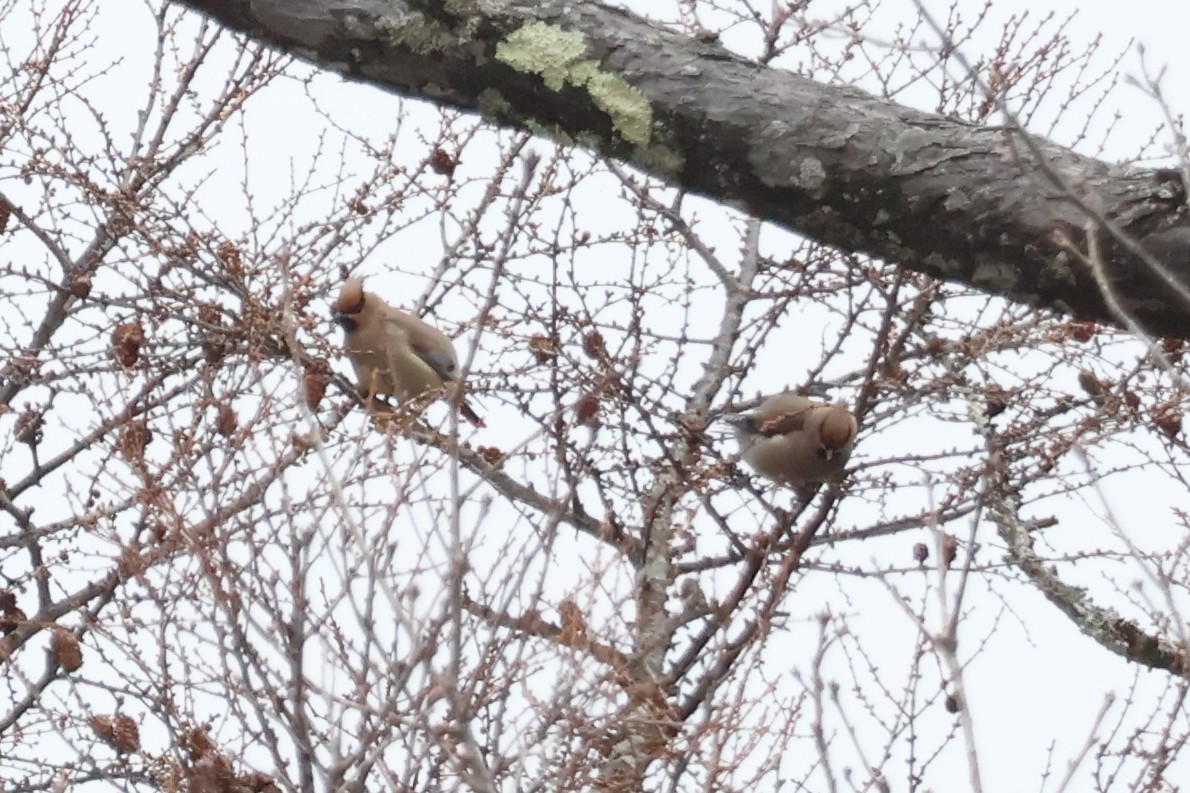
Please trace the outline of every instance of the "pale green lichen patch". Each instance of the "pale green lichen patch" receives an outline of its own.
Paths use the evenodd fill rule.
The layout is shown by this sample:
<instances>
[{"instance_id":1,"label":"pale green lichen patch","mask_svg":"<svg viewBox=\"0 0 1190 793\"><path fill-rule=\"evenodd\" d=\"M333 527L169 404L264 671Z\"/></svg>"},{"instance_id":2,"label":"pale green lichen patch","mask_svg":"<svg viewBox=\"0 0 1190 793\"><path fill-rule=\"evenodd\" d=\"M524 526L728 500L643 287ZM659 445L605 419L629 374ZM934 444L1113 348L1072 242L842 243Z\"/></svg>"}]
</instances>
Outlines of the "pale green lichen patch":
<instances>
[{"instance_id":1,"label":"pale green lichen patch","mask_svg":"<svg viewBox=\"0 0 1190 793\"><path fill-rule=\"evenodd\" d=\"M496 48L496 59L519 71L540 76L548 89L560 92L567 84L586 90L595 105L609 116L615 129L626 141L641 146L649 145L652 129L652 108L646 97L618 75L601 70L597 61L582 57L587 53L583 35L541 22L535 22L509 34Z\"/></svg>"},{"instance_id":2,"label":"pale green lichen patch","mask_svg":"<svg viewBox=\"0 0 1190 793\"><path fill-rule=\"evenodd\" d=\"M641 92L617 75L605 72L600 72L591 78L587 84L587 88L595 104L608 114L617 130L625 140L645 147L649 142L652 129L652 109L650 104Z\"/></svg>"},{"instance_id":3,"label":"pale green lichen patch","mask_svg":"<svg viewBox=\"0 0 1190 793\"><path fill-rule=\"evenodd\" d=\"M499 119L510 117L513 112L512 105L494 88L484 88L477 97L477 103L481 113L490 118Z\"/></svg>"},{"instance_id":4,"label":"pale green lichen patch","mask_svg":"<svg viewBox=\"0 0 1190 793\"><path fill-rule=\"evenodd\" d=\"M583 35L541 22L535 22L511 33L504 41L497 44L496 59L519 71L540 75L547 87L554 91L561 91L576 64L587 51Z\"/></svg>"},{"instance_id":5,"label":"pale green lichen patch","mask_svg":"<svg viewBox=\"0 0 1190 793\"><path fill-rule=\"evenodd\" d=\"M567 82L578 87L586 86L601 73L598 62L592 59L583 59L573 63L567 74Z\"/></svg>"},{"instance_id":6,"label":"pale green lichen patch","mask_svg":"<svg viewBox=\"0 0 1190 793\"><path fill-rule=\"evenodd\" d=\"M478 22L476 18L470 19L457 29L452 29L418 11L395 9L381 17L377 18L372 22L378 35L382 35L394 44L411 50L420 54L430 54L448 49L457 49L464 46L473 39Z\"/></svg>"},{"instance_id":7,"label":"pale green lichen patch","mask_svg":"<svg viewBox=\"0 0 1190 793\"><path fill-rule=\"evenodd\" d=\"M807 191L817 192L822 190L827 178L826 168L820 160L814 157L807 157L800 162L795 179L797 186Z\"/></svg>"}]
</instances>

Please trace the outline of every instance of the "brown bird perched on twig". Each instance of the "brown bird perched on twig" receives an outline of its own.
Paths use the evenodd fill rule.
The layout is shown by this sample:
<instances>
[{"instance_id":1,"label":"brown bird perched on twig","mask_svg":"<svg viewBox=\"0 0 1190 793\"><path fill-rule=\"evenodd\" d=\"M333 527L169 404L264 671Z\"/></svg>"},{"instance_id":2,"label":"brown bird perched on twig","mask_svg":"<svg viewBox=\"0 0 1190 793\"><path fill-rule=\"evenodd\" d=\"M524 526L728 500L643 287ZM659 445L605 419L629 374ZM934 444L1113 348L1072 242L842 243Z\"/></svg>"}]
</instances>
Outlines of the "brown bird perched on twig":
<instances>
[{"instance_id":1,"label":"brown bird perched on twig","mask_svg":"<svg viewBox=\"0 0 1190 793\"><path fill-rule=\"evenodd\" d=\"M391 306L375 294L365 291L360 277L345 281L333 308L334 321L346 331L345 351L357 375L359 392L370 403L378 395L392 396L401 400L416 399L458 380L458 361L451 340L443 333L420 319ZM477 427L485 427L484 422L459 394L458 402L460 414Z\"/></svg>"},{"instance_id":2,"label":"brown bird perched on twig","mask_svg":"<svg viewBox=\"0 0 1190 793\"><path fill-rule=\"evenodd\" d=\"M839 481L843 478L844 468L852 450L857 430L857 419L845 406L816 401L789 391L767 398L754 411L727 418L734 426L743 459L760 474L779 483L792 484L804 500L810 494L812 486L827 482Z\"/></svg>"}]
</instances>

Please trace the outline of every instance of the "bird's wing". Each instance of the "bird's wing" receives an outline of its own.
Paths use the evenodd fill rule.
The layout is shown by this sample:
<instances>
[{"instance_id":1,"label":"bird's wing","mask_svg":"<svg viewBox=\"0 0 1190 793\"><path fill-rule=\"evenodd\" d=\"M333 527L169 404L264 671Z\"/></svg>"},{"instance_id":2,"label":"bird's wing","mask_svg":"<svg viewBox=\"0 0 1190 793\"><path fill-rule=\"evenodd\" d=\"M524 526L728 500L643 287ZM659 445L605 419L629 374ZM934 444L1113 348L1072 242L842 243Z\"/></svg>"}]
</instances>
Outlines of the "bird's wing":
<instances>
[{"instance_id":1,"label":"bird's wing","mask_svg":"<svg viewBox=\"0 0 1190 793\"><path fill-rule=\"evenodd\" d=\"M448 337L439 333L433 328L417 318L410 315L401 317L389 316L385 318L387 326L405 340L413 354L428 366L444 381L458 379L458 365Z\"/></svg>"},{"instance_id":2,"label":"bird's wing","mask_svg":"<svg viewBox=\"0 0 1190 793\"><path fill-rule=\"evenodd\" d=\"M759 434L771 437L785 435L789 433L802 431L805 427L806 421L810 411L807 407L782 413L759 422Z\"/></svg>"},{"instance_id":3,"label":"bird's wing","mask_svg":"<svg viewBox=\"0 0 1190 793\"><path fill-rule=\"evenodd\" d=\"M456 379L458 375L456 362L452 356L445 355L415 340L410 339L410 348L418 358L424 362L444 381L451 381Z\"/></svg>"}]
</instances>

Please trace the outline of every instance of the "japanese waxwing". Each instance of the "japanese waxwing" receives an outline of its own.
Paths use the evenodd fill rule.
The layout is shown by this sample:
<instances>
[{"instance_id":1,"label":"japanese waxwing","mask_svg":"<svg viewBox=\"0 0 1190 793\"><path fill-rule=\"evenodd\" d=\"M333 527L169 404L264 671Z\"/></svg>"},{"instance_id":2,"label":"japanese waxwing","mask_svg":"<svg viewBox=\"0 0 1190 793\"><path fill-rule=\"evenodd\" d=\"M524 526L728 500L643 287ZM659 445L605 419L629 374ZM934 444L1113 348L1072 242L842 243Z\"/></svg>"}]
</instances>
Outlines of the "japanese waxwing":
<instances>
[{"instance_id":1,"label":"japanese waxwing","mask_svg":"<svg viewBox=\"0 0 1190 793\"><path fill-rule=\"evenodd\" d=\"M844 467L852 450L857 429L856 418L845 406L817 401L804 396L788 392L769 397L751 412L728 418L734 426L743 459L758 473L777 482L791 484L805 497L816 484L842 480Z\"/></svg>"},{"instance_id":2,"label":"japanese waxwing","mask_svg":"<svg viewBox=\"0 0 1190 793\"><path fill-rule=\"evenodd\" d=\"M360 394L370 400L378 395L393 396L401 400L412 399L437 390L458 378L458 360L451 341L445 334L418 318L393 307L373 293L364 291L361 278L351 278L344 283L333 307L334 320L346 331L345 351L357 375ZM482 418L461 398L458 411L477 428L485 426Z\"/></svg>"}]
</instances>

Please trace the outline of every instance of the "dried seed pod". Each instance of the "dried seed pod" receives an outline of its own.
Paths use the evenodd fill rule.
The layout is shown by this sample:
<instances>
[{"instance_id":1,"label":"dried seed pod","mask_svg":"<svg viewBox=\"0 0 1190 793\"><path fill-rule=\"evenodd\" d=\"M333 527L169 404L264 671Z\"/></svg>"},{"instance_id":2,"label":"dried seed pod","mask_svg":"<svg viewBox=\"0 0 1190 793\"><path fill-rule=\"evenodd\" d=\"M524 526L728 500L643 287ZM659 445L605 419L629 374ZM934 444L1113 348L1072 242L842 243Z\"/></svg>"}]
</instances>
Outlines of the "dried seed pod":
<instances>
[{"instance_id":1,"label":"dried seed pod","mask_svg":"<svg viewBox=\"0 0 1190 793\"><path fill-rule=\"evenodd\" d=\"M14 606L13 608L5 610L3 616L0 616L0 635L6 635L14 631L29 621L27 616L21 609Z\"/></svg>"},{"instance_id":2,"label":"dried seed pod","mask_svg":"<svg viewBox=\"0 0 1190 793\"><path fill-rule=\"evenodd\" d=\"M223 326L223 315L214 305L204 304L199 308L198 319L205 324L213 328L202 328L200 341L204 356L208 363L216 363L223 359L230 350L231 346L224 332L220 330Z\"/></svg>"},{"instance_id":3,"label":"dried seed pod","mask_svg":"<svg viewBox=\"0 0 1190 793\"><path fill-rule=\"evenodd\" d=\"M217 753L210 753L195 762L189 773L189 793L221 793L240 790L232 767L228 759Z\"/></svg>"},{"instance_id":4,"label":"dried seed pod","mask_svg":"<svg viewBox=\"0 0 1190 793\"><path fill-rule=\"evenodd\" d=\"M124 368L130 368L136 364L139 356L139 352L145 341L144 328L137 322L120 323L113 331L111 353Z\"/></svg>"},{"instance_id":5,"label":"dried seed pod","mask_svg":"<svg viewBox=\"0 0 1190 793\"><path fill-rule=\"evenodd\" d=\"M956 695L948 694L945 699L945 707L948 713L955 714L959 712L962 706L960 700Z\"/></svg>"},{"instance_id":6,"label":"dried seed pod","mask_svg":"<svg viewBox=\"0 0 1190 793\"><path fill-rule=\"evenodd\" d=\"M1166 338L1162 340L1162 350L1171 363L1176 364L1180 363L1183 357L1184 348L1185 344L1184 340L1176 338Z\"/></svg>"},{"instance_id":7,"label":"dried seed pod","mask_svg":"<svg viewBox=\"0 0 1190 793\"><path fill-rule=\"evenodd\" d=\"M1090 321L1080 320L1068 322L1067 327L1070 333L1070 337L1076 341L1085 343L1089 341L1094 337L1096 330L1096 323Z\"/></svg>"},{"instance_id":8,"label":"dried seed pod","mask_svg":"<svg viewBox=\"0 0 1190 793\"><path fill-rule=\"evenodd\" d=\"M949 570L957 557L957 541L955 537L948 533L943 533L941 541L941 551L942 561L944 569Z\"/></svg>"},{"instance_id":9,"label":"dried seed pod","mask_svg":"<svg viewBox=\"0 0 1190 793\"><path fill-rule=\"evenodd\" d=\"M274 779L261 772L251 772L239 778L238 783L240 788L245 790L249 793L281 793L281 790Z\"/></svg>"},{"instance_id":10,"label":"dried seed pod","mask_svg":"<svg viewBox=\"0 0 1190 793\"><path fill-rule=\"evenodd\" d=\"M1102 395L1103 391L1103 386L1095 374L1089 370L1083 369L1078 376L1078 382L1081 388L1089 395L1093 397Z\"/></svg>"},{"instance_id":11,"label":"dried seed pod","mask_svg":"<svg viewBox=\"0 0 1190 793\"><path fill-rule=\"evenodd\" d=\"M114 738L114 725L111 718L104 716L93 716L89 722L93 730L100 739L108 743L112 743Z\"/></svg>"},{"instance_id":12,"label":"dried seed pod","mask_svg":"<svg viewBox=\"0 0 1190 793\"><path fill-rule=\"evenodd\" d=\"M243 274L242 257L241 251L236 245L229 241L226 241L219 246L216 253L217 257L227 270L228 274L237 279L241 278Z\"/></svg>"},{"instance_id":13,"label":"dried seed pod","mask_svg":"<svg viewBox=\"0 0 1190 793\"><path fill-rule=\"evenodd\" d=\"M311 411L317 411L325 394L328 385L330 381L329 371L323 361L307 369L303 378L303 386L305 403Z\"/></svg>"},{"instance_id":14,"label":"dried seed pod","mask_svg":"<svg viewBox=\"0 0 1190 793\"><path fill-rule=\"evenodd\" d=\"M222 314L216 306L209 304L203 304L199 309L198 316L199 320L207 325L218 326L222 326Z\"/></svg>"},{"instance_id":15,"label":"dried seed pod","mask_svg":"<svg viewBox=\"0 0 1190 793\"><path fill-rule=\"evenodd\" d=\"M197 761L211 753L216 753L216 746L205 728L196 727L186 732L181 736L180 744L187 752L192 761Z\"/></svg>"},{"instance_id":16,"label":"dried seed pod","mask_svg":"<svg viewBox=\"0 0 1190 793\"><path fill-rule=\"evenodd\" d=\"M68 283L66 287L69 292L77 298L83 299L89 296L92 286L92 277L88 274L82 274L72 279Z\"/></svg>"},{"instance_id":17,"label":"dried seed pod","mask_svg":"<svg viewBox=\"0 0 1190 793\"><path fill-rule=\"evenodd\" d=\"M913 550L913 558L920 564L924 564L929 556L929 549L927 544L919 542L914 545Z\"/></svg>"},{"instance_id":18,"label":"dried seed pod","mask_svg":"<svg viewBox=\"0 0 1190 793\"><path fill-rule=\"evenodd\" d=\"M480 446L477 450L479 456L492 466L497 467L501 465L505 457L504 453L496 447L486 446Z\"/></svg>"},{"instance_id":19,"label":"dried seed pod","mask_svg":"<svg viewBox=\"0 0 1190 793\"><path fill-rule=\"evenodd\" d=\"M597 360L601 360L607 356L607 352L604 340L601 334L597 330L592 330L585 335L583 341L583 347L584 351L588 356Z\"/></svg>"},{"instance_id":20,"label":"dried seed pod","mask_svg":"<svg viewBox=\"0 0 1190 793\"><path fill-rule=\"evenodd\" d=\"M134 462L143 461L145 449L152 439L152 434L144 420L133 420L126 423L121 430L118 448L125 458Z\"/></svg>"},{"instance_id":21,"label":"dried seed pod","mask_svg":"<svg viewBox=\"0 0 1190 793\"><path fill-rule=\"evenodd\" d=\"M219 406L216 424L216 429L219 434L224 437L230 437L236 430L238 426L238 419L237 415L230 405L224 403Z\"/></svg>"},{"instance_id":22,"label":"dried seed pod","mask_svg":"<svg viewBox=\"0 0 1190 793\"><path fill-rule=\"evenodd\" d=\"M1097 405L1102 406L1107 402L1107 390L1105 386L1097 377L1094 373L1089 370L1083 369L1078 376L1078 381L1080 386L1092 399Z\"/></svg>"},{"instance_id":23,"label":"dried seed pod","mask_svg":"<svg viewBox=\"0 0 1190 793\"><path fill-rule=\"evenodd\" d=\"M14 428L15 437L18 442L32 446L37 446L41 441L43 437L44 418L42 413L31 408L24 411L18 418Z\"/></svg>"},{"instance_id":24,"label":"dried seed pod","mask_svg":"<svg viewBox=\"0 0 1190 793\"><path fill-rule=\"evenodd\" d=\"M1151 414L1154 426L1167 436L1175 439L1181 432L1183 416L1177 405L1172 403L1154 409Z\"/></svg>"},{"instance_id":25,"label":"dried seed pod","mask_svg":"<svg viewBox=\"0 0 1190 793\"><path fill-rule=\"evenodd\" d=\"M1011 394L996 383L992 383L987 386L985 393L986 405L985 410L988 418L993 418L1001 414L1007 409Z\"/></svg>"},{"instance_id":26,"label":"dried seed pod","mask_svg":"<svg viewBox=\"0 0 1190 793\"><path fill-rule=\"evenodd\" d=\"M326 438L325 432L316 429L308 432L295 432L292 436L292 442L296 450L301 453L305 453L312 449L316 448L320 442L325 442Z\"/></svg>"},{"instance_id":27,"label":"dried seed pod","mask_svg":"<svg viewBox=\"0 0 1190 793\"><path fill-rule=\"evenodd\" d=\"M113 728L113 743L118 751L126 753L137 751L140 747L139 730L135 721L130 716L122 715L116 718Z\"/></svg>"},{"instance_id":28,"label":"dried seed pod","mask_svg":"<svg viewBox=\"0 0 1190 793\"><path fill-rule=\"evenodd\" d=\"M586 635L587 629L584 616L581 610L573 600L567 599L561 603L559 608L562 620L562 631L563 639L572 641Z\"/></svg>"},{"instance_id":29,"label":"dried seed pod","mask_svg":"<svg viewBox=\"0 0 1190 793\"><path fill-rule=\"evenodd\" d=\"M51 644L51 651L56 662L68 672L77 671L82 665L82 658L80 642L74 632L63 628L55 628L52 635Z\"/></svg>"},{"instance_id":30,"label":"dried seed pod","mask_svg":"<svg viewBox=\"0 0 1190 793\"><path fill-rule=\"evenodd\" d=\"M448 176L452 176L459 162L457 158L440 148L436 148L431 154L429 160L429 165L437 174Z\"/></svg>"},{"instance_id":31,"label":"dried seed pod","mask_svg":"<svg viewBox=\"0 0 1190 793\"><path fill-rule=\"evenodd\" d=\"M598 426L599 422L600 402L597 396L591 393L587 393L582 396L575 405L575 414L578 422L592 427Z\"/></svg>"},{"instance_id":32,"label":"dried seed pod","mask_svg":"<svg viewBox=\"0 0 1190 793\"><path fill-rule=\"evenodd\" d=\"M121 753L128 753L136 751L140 748L139 733L137 725L130 717L122 715L114 719L104 716L95 716L90 719L90 725L99 738L114 747Z\"/></svg>"},{"instance_id":33,"label":"dried seed pod","mask_svg":"<svg viewBox=\"0 0 1190 793\"><path fill-rule=\"evenodd\" d=\"M0 198L0 234L6 233L9 221L14 207L7 199Z\"/></svg>"},{"instance_id":34,"label":"dried seed pod","mask_svg":"<svg viewBox=\"0 0 1190 793\"><path fill-rule=\"evenodd\" d=\"M558 356L558 350L556 344L547 336L540 334L536 334L529 339L529 346L537 361L544 364L556 359Z\"/></svg>"}]
</instances>

